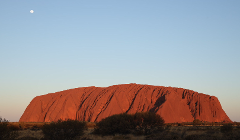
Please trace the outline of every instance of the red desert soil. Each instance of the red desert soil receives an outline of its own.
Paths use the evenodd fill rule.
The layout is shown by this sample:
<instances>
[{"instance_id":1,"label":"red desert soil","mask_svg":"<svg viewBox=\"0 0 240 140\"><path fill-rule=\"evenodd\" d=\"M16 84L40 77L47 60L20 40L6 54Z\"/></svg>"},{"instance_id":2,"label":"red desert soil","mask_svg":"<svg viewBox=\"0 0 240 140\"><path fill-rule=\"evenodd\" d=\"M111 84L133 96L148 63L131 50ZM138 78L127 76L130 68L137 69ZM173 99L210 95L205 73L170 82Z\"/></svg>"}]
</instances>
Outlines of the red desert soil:
<instances>
[{"instance_id":1,"label":"red desert soil","mask_svg":"<svg viewBox=\"0 0 240 140\"><path fill-rule=\"evenodd\" d=\"M76 119L82 121L96 122L114 114L125 113L134 114L132 113L138 112L153 111L162 116L166 123L183 122L191 122L195 119L210 122L231 122L231 121L222 108L220 102L216 97L195 92L191 90L180 88L157 86L134 84L125 84L121 85L115 85L108 87L84 87L67 90L35 97L28 106L18 122L45 122L56 121L60 119Z\"/></svg>"}]
</instances>

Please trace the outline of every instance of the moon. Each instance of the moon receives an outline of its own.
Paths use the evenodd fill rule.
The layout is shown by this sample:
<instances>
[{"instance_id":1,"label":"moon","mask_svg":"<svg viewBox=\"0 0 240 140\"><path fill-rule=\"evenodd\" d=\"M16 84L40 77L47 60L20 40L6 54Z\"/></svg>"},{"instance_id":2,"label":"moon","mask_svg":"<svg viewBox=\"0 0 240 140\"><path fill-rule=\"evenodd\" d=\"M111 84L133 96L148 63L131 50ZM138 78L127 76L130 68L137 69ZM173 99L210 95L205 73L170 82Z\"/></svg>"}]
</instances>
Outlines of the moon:
<instances>
[{"instance_id":1,"label":"moon","mask_svg":"<svg viewBox=\"0 0 240 140\"><path fill-rule=\"evenodd\" d=\"M34 13L34 11L32 10L30 10L30 13Z\"/></svg>"}]
</instances>

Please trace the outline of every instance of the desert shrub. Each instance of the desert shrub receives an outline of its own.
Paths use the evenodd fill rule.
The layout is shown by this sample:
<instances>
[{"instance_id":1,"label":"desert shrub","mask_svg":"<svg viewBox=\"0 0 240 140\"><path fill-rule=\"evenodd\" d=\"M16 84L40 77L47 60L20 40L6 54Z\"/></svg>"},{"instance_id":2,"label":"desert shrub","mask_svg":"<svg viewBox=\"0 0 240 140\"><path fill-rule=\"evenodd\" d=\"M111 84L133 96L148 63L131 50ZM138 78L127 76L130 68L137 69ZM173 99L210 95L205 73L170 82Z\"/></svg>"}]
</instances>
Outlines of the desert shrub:
<instances>
[{"instance_id":1,"label":"desert shrub","mask_svg":"<svg viewBox=\"0 0 240 140\"><path fill-rule=\"evenodd\" d=\"M198 119L194 119L193 121L193 125L196 126L197 125L201 125L203 123Z\"/></svg>"},{"instance_id":2,"label":"desert shrub","mask_svg":"<svg viewBox=\"0 0 240 140\"><path fill-rule=\"evenodd\" d=\"M135 130L140 134L142 133L143 134L149 134L155 129L160 130L164 129L161 127L164 125L164 121L162 117L159 115L155 113L151 112L138 112L133 115L134 121Z\"/></svg>"},{"instance_id":3,"label":"desert shrub","mask_svg":"<svg viewBox=\"0 0 240 140\"><path fill-rule=\"evenodd\" d=\"M226 123L228 124L224 124L220 127L220 131L223 133L228 133L232 132L233 128L232 124L230 123Z\"/></svg>"},{"instance_id":4,"label":"desert shrub","mask_svg":"<svg viewBox=\"0 0 240 140\"><path fill-rule=\"evenodd\" d=\"M120 134L126 134L130 133L130 130L134 128L133 121L133 116L125 113L120 114L114 115L113 115L101 120L102 121L97 122L94 131L95 134L106 135Z\"/></svg>"},{"instance_id":5,"label":"desert shrub","mask_svg":"<svg viewBox=\"0 0 240 140\"><path fill-rule=\"evenodd\" d=\"M150 112L145 112L141 113L136 113L132 115L124 113L110 116L104 119L97 123L94 131L95 134L107 135L120 134L127 134L132 132L135 134L148 134L153 130L161 130L163 125L164 125L164 121L160 115Z\"/></svg>"},{"instance_id":6,"label":"desert shrub","mask_svg":"<svg viewBox=\"0 0 240 140\"><path fill-rule=\"evenodd\" d=\"M8 120L4 119L3 120L0 116L0 140L7 140L14 139L17 135L13 130L9 129L8 124L9 126L9 124Z\"/></svg>"},{"instance_id":7,"label":"desert shrub","mask_svg":"<svg viewBox=\"0 0 240 140\"><path fill-rule=\"evenodd\" d=\"M49 140L70 140L76 137L76 136L80 136L83 135L84 131L85 129L86 131L86 124L85 122L81 122L76 120L71 120L70 119L63 121L64 120L59 120L56 122L52 122L48 124L47 123L43 125L42 130L44 135L44 139Z\"/></svg>"},{"instance_id":8,"label":"desert shrub","mask_svg":"<svg viewBox=\"0 0 240 140\"><path fill-rule=\"evenodd\" d=\"M8 121L6 119L2 119L0 116L0 140L2 140L6 138L7 136L7 134L8 136L10 132L8 128Z\"/></svg>"}]
</instances>

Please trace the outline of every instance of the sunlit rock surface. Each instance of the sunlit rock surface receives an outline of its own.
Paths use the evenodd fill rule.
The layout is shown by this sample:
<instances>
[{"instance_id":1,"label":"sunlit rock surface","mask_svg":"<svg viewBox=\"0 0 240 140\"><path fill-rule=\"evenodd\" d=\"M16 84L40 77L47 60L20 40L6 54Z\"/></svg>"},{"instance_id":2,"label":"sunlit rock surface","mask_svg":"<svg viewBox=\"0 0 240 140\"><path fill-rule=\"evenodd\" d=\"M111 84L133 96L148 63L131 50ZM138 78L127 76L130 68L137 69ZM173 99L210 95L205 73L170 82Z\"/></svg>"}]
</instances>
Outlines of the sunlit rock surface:
<instances>
[{"instance_id":1,"label":"sunlit rock surface","mask_svg":"<svg viewBox=\"0 0 240 140\"><path fill-rule=\"evenodd\" d=\"M60 119L76 119L82 121L96 122L114 114L125 113L132 114L136 112L140 112L151 111L161 115L166 123L181 122L191 122L195 119L210 122L220 122L224 121L227 122L231 121L222 108L219 100L215 97L195 92L191 90L180 88L157 86L134 84L125 84L121 85L115 85L108 87L84 87L57 92L35 97L28 106L18 122L47 122L56 121Z\"/></svg>"}]
</instances>

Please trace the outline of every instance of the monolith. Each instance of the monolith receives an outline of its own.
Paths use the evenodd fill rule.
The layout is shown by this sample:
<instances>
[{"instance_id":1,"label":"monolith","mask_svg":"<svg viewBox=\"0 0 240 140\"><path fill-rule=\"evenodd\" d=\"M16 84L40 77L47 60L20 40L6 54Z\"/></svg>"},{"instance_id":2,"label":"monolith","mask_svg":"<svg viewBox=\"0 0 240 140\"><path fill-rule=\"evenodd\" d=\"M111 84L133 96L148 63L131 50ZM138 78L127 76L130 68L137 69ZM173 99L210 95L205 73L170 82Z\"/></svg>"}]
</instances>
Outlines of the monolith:
<instances>
[{"instance_id":1,"label":"monolith","mask_svg":"<svg viewBox=\"0 0 240 140\"><path fill-rule=\"evenodd\" d=\"M180 88L146 85L134 84L124 84L120 85L115 85L108 87L84 87L67 90L35 97L30 103L18 122L47 122L56 121L60 119L64 120L67 119L76 119L82 121L96 122L102 120L102 119L115 114L124 113L132 114L138 112L152 111L162 116L166 123L183 122L191 122L195 119L208 122L231 122L231 121L222 108L218 99L214 96L207 95L190 90L181 88Z\"/></svg>"}]
</instances>

